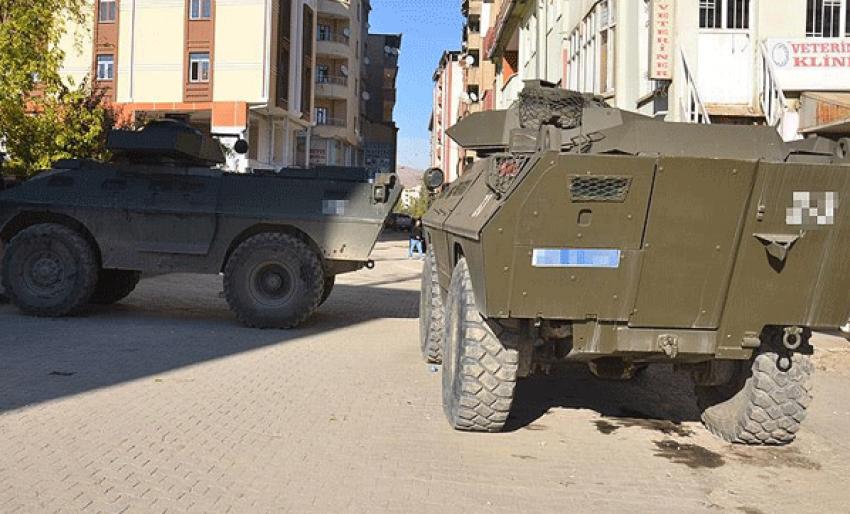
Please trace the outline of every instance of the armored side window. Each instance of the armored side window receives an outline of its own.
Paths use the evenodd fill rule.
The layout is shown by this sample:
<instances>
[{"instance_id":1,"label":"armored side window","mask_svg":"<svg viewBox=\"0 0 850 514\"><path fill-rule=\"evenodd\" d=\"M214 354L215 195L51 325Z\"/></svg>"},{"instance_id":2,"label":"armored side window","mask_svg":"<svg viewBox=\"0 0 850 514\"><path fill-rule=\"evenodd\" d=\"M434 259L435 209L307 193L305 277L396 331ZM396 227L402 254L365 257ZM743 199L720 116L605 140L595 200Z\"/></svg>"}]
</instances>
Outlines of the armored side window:
<instances>
[{"instance_id":1,"label":"armored side window","mask_svg":"<svg viewBox=\"0 0 850 514\"><path fill-rule=\"evenodd\" d=\"M200 53L189 53L189 78L190 82L209 82L210 66L210 62L209 53L204 52Z\"/></svg>"}]
</instances>

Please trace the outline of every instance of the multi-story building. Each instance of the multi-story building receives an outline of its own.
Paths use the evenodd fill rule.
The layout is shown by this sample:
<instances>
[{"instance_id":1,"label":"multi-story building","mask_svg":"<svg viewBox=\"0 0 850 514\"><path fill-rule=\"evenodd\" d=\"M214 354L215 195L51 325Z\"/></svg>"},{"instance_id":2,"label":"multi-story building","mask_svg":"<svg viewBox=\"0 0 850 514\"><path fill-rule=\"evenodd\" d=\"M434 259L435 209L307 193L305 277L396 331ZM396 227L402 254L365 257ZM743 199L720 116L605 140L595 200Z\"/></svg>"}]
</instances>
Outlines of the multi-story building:
<instances>
[{"instance_id":1,"label":"multi-story building","mask_svg":"<svg viewBox=\"0 0 850 514\"><path fill-rule=\"evenodd\" d=\"M401 34L368 34L367 49L363 64L365 75L363 79L365 87L361 95L365 104L363 125L365 165L371 172L395 172L397 165L397 138L398 128L394 120L393 113L396 103L398 64L402 38Z\"/></svg>"},{"instance_id":2,"label":"multi-story building","mask_svg":"<svg viewBox=\"0 0 850 514\"><path fill-rule=\"evenodd\" d=\"M460 61L463 68L464 83L462 115L481 111L486 109L487 104L493 97L494 93L495 65L482 54L484 37L494 15L492 0L463 0L462 11L465 21L463 28L462 43L463 54Z\"/></svg>"},{"instance_id":3,"label":"multi-story building","mask_svg":"<svg viewBox=\"0 0 850 514\"><path fill-rule=\"evenodd\" d=\"M462 51L447 51L442 56L433 77L434 84L433 95L433 109L429 129L431 133L431 166L439 168L444 171L447 183L455 180L460 174L462 165L460 149L456 143L447 135L446 130L455 124L460 117L463 88L463 70L459 62L462 55Z\"/></svg>"},{"instance_id":4,"label":"multi-story building","mask_svg":"<svg viewBox=\"0 0 850 514\"><path fill-rule=\"evenodd\" d=\"M318 0L318 21L316 59L316 77L315 126L310 145L310 163L346 166L363 164L363 139L361 106L363 86L362 81L362 62L365 56L368 30L368 19L371 8L369 0Z\"/></svg>"},{"instance_id":5,"label":"multi-story building","mask_svg":"<svg viewBox=\"0 0 850 514\"><path fill-rule=\"evenodd\" d=\"M546 79L570 89L599 94L618 107L675 121L771 124L787 139L799 138L809 133L848 134L850 125L850 0L502 0L494 26L486 38L485 53L497 65L496 107L505 108L515 99L525 79Z\"/></svg>"},{"instance_id":6,"label":"multi-story building","mask_svg":"<svg viewBox=\"0 0 850 514\"><path fill-rule=\"evenodd\" d=\"M94 0L91 27L78 27L66 34L64 72L78 82L88 76L125 117L139 121L162 116L179 117L230 145L238 138L248 139L251 148L247 156L231 155L229 165L233 169L264 168L288 165L308 165L307 147L313 120L313 93L316 52L317 0L246 0L235 2L208 0Z\"/></svg>"}]
</instances>

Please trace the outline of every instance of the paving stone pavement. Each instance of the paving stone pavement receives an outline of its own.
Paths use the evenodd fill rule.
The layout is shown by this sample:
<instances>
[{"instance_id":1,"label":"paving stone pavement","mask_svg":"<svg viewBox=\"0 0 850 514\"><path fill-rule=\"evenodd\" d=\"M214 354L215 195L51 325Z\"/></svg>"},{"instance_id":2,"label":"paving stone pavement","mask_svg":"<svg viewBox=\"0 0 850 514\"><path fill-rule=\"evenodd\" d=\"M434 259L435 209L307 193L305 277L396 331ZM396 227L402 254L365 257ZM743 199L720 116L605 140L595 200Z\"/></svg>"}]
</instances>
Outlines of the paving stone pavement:
<instances>
[{"instance_id":1,"label":"paving stone pavement","mask_svg":"<svg viewBox=\"0 0 850 514\"><path fill-rule=\"evenodd\" d=\"M510 431L500 434L468 434L450 431L440 408L440 377L418 357L417 324L419 262L404 259L404 242L381 242L375 252L378 268L341 277L331 299L305 327L291 331L259 331L239 326L219 296L220 278L174 275L149 278L125 302L68 319L46 320L22 317L9 305L0 306L0 512L425 512L567 512L850 512L850 348L843 339L818 335L816 341L819 372L811 415L795 444L781 448L745 448L719 442L700 426L688 380L661 366L634 383L598 382L581 367L520 383Z\"/></svg>"}]
</instances>

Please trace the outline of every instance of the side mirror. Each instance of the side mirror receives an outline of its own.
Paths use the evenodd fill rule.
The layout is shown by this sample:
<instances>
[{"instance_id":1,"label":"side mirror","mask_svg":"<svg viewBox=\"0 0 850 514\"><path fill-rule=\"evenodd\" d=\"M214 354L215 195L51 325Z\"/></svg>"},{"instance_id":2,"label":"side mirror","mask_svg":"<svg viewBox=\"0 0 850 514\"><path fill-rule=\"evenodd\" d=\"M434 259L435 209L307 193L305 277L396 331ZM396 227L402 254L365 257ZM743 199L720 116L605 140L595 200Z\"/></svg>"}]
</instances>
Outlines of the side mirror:
<instances>
[{"instance_id":1,"label":"side mirror","mask_svg":"<svg viewBox=\"0 0 850 514\"><path fill-rule=\"evenodd\" d=\"M234 144L233 149L236 153L242 155L247 154L249 150L249 146L248 142L243 139L238 139Z\"/></svg>"},{"instance_id":2,"label":"side mirror","mask_svg":"<svg viewBox=\"0 0 850 514\"><path fill-rule=\"evenodd\" d=\"M438 168L429 168L425 173L423 178L425 185L428 190L433 192L444 184L445 177L443 171Z\"/></svg>"}]
</instances>

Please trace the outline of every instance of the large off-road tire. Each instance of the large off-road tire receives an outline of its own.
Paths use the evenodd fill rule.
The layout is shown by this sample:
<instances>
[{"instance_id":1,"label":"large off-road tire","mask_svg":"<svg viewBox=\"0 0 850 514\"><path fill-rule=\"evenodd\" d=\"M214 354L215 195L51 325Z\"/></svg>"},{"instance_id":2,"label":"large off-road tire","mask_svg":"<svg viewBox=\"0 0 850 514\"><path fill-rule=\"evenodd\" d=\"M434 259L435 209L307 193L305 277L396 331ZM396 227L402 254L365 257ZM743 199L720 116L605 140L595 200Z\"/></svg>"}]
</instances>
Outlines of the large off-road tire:
<instances>
[{"instance_id":1,"label":"large off-road tire","mask_svg":"<svg viewBox=\"0 0 850 514\"><path fill-rule=\"evenodd\" d=\"M323 282L323 287L322 294L320 299L319 306L323 305L326 301L330 295L334 287L335 283L335 275L325 275Z\"/></svg>"},{"instance_id":2,"label":"large off-road tire","mask_svg":"<svg viewBox=\"0 0 850 514\"><path fill-rule=\"evenodd\" d=\"M13 238L6 249L4 257L2 279L5 293L13 304L26 314L44 317L59 317L76 313L88 303L96 285L99 268L95 251L82 235L70 228L59 224L38 224L24 229Z\"/></svg>"},{"instance_id":3,"label":"large off-road tire","mask_svg":"<svg viewBox=\"0 0 850 514\"><path fill-rule=\"evenodd\" d=\"M138 271L101 269L98 275L97 285L90 299L90 303L98 305L108 305L113 304L127 297L135 288L139 282L142 274Z\"/></svg>"},{"instance_id":4,"label":"large off-road tire","mask_svg":"<svg viewBox=\"0 0 850 514\"><path fill-rule=\"evenodd\" d=\"M324 288L324 274L320 257L306 243L291 235L280 233L264 233L252 237L240 244L227 261L224 274L224 289L227 302L240 321L247 326L257 328L293 328L304 322L318 307Z\"/></svg>"},{"instance_id":5,"label":"large off-road tire","mask_svg":"<svg viewBox=\"0 0 850 514\"><path fill-rule=\"evenodd\" d=\"M438 364L442 362L442 346L445 327L444 318L444 307L437 276L437 265L430 245L424 259L421 282L419 318L420 338L420 349L426 362Z\"/></svg>"},{"instance_id":6,"label":"large off-road tire","mask_svg":"<svg viewBox=\"0 0 850 514\"><path fill-rule=\"evenodd\" d=\"M452 427L459 430L486 432L497 432L503 428L510 411L516 385L518 365L518 352L514 349L508 349L501 343L491 327L477 309L466 259L461 258L453 272L446 308L446 320L443 350L442 386L444 411Z\"/></svg>"},{"instance_id":7,"label":"large off-road tire","mask_svg":"<svg viewBox=\"0 0 850 514\"><path fill-rule=\"evenodd\" d=\"M727 442L760 445L780 445L792 442L806 415L806 410L812 398L812 385L811 378L814 368L809 356L795 353L791 358L791 365L785 369L778 364L779 354L771 352L760 353L754 360L736 363L737 367L730 382L720 386L696 386L696 392L702 415L702 421L710 431Z\"/></svg>"}]
</instances>

